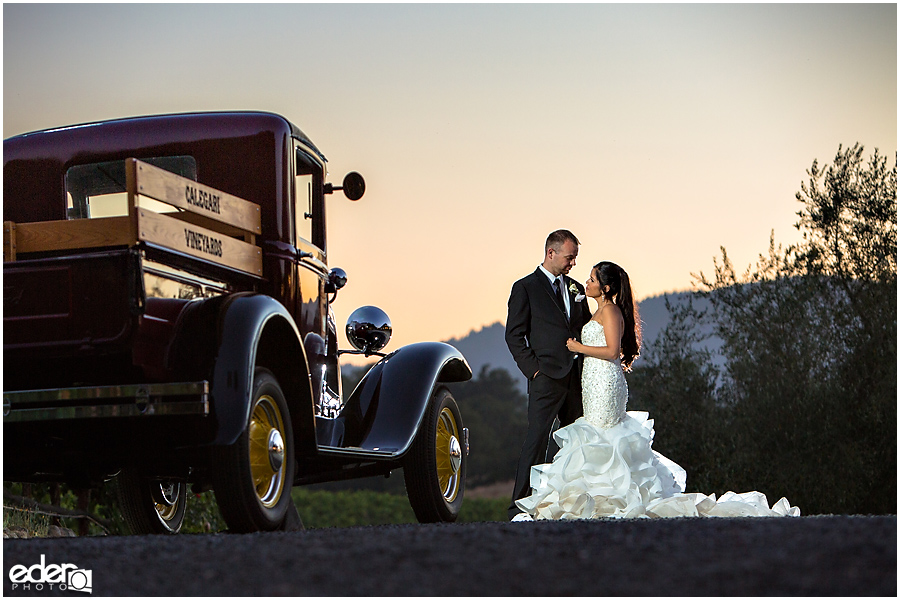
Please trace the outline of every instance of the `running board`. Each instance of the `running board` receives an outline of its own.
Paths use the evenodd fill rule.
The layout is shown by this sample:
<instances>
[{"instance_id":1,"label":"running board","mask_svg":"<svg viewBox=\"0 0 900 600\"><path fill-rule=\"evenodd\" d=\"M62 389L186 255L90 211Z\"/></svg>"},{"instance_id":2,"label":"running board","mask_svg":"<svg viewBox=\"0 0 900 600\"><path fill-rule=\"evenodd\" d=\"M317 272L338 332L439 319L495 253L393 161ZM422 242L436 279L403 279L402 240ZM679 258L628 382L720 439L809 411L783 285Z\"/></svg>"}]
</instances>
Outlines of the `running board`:
<instances>
[{"instance_id":1,"label":"running board","mask_svg":"<svg viewBox=\"0 0 900 600\"><path fill-rule=\"evenodd\" d=\"M388 450L373 450L356 447L341 448L326 446L319 446L318 451L319 455L342 459L362 460L385 461L395 460L399 458L399 453Z\"/></svg>"}]
</instances>

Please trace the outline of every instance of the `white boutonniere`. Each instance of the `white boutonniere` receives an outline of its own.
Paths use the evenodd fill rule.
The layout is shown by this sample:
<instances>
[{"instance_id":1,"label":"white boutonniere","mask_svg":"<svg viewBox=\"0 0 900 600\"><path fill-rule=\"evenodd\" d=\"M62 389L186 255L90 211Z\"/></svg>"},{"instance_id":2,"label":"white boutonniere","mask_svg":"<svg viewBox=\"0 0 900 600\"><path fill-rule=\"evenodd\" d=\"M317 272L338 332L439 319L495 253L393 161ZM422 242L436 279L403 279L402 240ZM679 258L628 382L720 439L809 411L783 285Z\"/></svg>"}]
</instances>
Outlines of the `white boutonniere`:
<instances>
[{"instance_id":1,"label":"white boutonniere","mask_svg":"<svg viewBox=\"0 0 900 600\"><path fill-rule=\"evenodd\" d=\"M585 295L580 293L577 285L573 281L568 287L569 292L575 295L574 302L580 302L585 299Z\"/></svg>"}]
</instances>

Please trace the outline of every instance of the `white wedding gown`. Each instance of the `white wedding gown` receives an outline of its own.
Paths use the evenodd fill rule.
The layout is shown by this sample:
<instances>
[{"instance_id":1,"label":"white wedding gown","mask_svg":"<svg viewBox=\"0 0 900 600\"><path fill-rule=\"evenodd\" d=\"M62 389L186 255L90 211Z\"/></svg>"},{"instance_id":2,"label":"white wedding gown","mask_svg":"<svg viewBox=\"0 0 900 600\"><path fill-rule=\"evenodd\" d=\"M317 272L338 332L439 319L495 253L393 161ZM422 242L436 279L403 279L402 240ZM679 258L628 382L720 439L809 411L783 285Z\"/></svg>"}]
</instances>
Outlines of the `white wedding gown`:
<instances>
[{"instance_id":1,"label":"white wedding gown","mask_svg":"<svg viewBox=\"0 0 900 600\"><path fill-rule=\"evenodd\" d=\"M770 507L764 494L757 492L737 494L729 492L718 498L700 493L685 493L686 473L682 467L652 449L653 421L646 412L625 411L628 389L620 363L585 356L582 378L584 416L555 432L554 436L560 448L552 463L533 466L531 473L532 494L515 502L523 512L513 520L565 519L710 516L799 516L800 510L783 498ZM583 327L582 342L590 346L606 346L603 326L592 319Z\"/></svg>"}]
</instances>

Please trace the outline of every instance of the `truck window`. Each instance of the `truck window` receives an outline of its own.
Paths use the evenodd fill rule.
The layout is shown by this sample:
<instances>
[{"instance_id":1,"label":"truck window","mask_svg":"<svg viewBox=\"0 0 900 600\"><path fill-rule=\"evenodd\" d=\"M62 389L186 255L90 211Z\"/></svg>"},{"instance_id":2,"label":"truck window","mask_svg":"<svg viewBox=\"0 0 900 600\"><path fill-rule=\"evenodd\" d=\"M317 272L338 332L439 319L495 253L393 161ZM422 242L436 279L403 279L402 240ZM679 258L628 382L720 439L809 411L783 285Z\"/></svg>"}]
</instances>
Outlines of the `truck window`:
<instances>
[{"instance_id":1,"label":"truck window","mask_svg":"<svg viewBox=\"0 0 900 600\"><path fill-rule=\"evenodd\" d=\"M124 216L128 214L125 169L125 160L73 166L66 171L67 219L99 218L113 216ZM197 181L197 168L195 159L190 156L174 156L168 157L140 158L145 162L190 179ZM149 198L139 198L139 205L159 213L176 212L176 208Z\"/></svg>"},{"instance_id":2,"label":"truck window","mask_svg":"<svg viewBox=\"0 0 900 600\"><path fill-rule=\"evenodd\" d=\"M322 241L316 238L314 224L317 219L322 219L317 213L318 208L317 195L321 195L322 177L322 167L302 149L298 146L295 153L295 205L294 209L295 217L295 229L298 245L301 240L322 247Z\"/></svg>"},{"instance_id":3,"label":"truck window","mask_svg":"<svg viewBox=\"0 0 900 600\"><path fill-rule=\"evenodd\" d=\"M298 174L295 179L296 208L295 213L296 229L297 237L308 242L312 242L312 223L313 175L311 174Z\"/></svg>"}]
</instances>

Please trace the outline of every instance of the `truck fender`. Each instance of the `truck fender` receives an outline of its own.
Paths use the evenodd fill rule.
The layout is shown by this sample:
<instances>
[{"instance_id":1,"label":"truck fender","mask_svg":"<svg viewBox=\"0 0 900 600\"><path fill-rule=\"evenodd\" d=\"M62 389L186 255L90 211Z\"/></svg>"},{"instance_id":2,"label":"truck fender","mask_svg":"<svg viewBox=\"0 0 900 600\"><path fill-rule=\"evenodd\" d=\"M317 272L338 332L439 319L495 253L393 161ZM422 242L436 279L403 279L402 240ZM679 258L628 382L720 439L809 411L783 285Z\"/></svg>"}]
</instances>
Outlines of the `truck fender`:
<instances>
[{"instance_id":1,"label":"truck fender","mask_svg":"<svg viewBox=\"0 0 900 600\"><path fill-rule=\"evenodd\" d=\"M316 451L314 411L309 370L303 343L293 319L281 303L269 296L249 293L237 294L228 300L219 316L217 356L213 370L211 388L218 428L214 445L228 445L234 443L245 428L249 420L251 390L253 374L257 366L263 366L272 371L282 388L288 403L297 452L303 454Z\"/></svg>"},{"instance_id":2,"label":"truck fender","mask_svg":"<svg viewBox=\"0 0 900 600\"><path fill-rule=\"evenodd\" d=\"M462 382L471 379L472 372L463 355L451 345L438 342L422 342L405 346L384 358L373 366L357 387L359 394L359 407L365 415L370 407L376 411L359 447L370 450L390 451L399 457L406 453L413 442L435 389L442 383Z\"/></svg>"}]
</instances>

